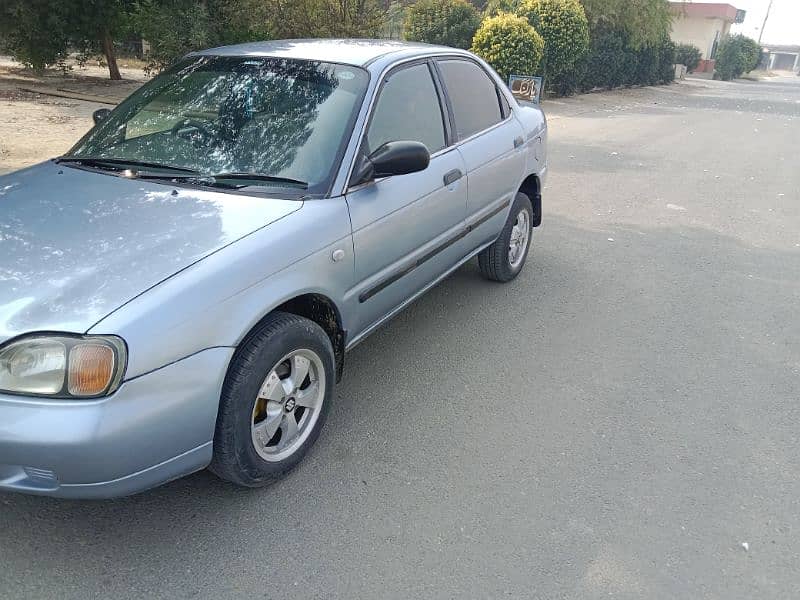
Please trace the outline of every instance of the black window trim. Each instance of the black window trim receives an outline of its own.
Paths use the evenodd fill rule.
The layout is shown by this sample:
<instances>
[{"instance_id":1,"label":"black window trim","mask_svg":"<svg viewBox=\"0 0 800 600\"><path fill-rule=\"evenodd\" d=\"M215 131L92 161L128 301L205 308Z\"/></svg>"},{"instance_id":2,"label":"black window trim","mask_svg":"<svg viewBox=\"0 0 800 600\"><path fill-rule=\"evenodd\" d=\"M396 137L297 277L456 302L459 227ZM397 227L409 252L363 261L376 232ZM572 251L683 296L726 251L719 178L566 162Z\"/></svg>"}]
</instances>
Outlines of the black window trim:
<instances>
[{"instance_id":1,"label":"black window trim","mask_svg":"<svg viewBox=\"0 0 800 600\"><path fill-rule=\"evenodd\" d=\"M440 99L447 113L447 123L449 132L448 141L448 147L457 145L459 143L452 104L439 66L438 56L430 59L431 66L437 86L440 91Z\"/></svg>"},{"instance_id":2,"label":"black window trim","mask_svg":"<svg viewBox=\"0 0 800 600\"><path fill-rule=\"evenodd\" d=\"M437 74L441 79L442 86L447 100L448 111L450 115L454 141L456 146L466 142L477 136L481 135L507 122L513 114L513 109L507 99L509 110L507 114L501 99L503 92L499 87L495 78L476 60L468 56L462 55L438 55L433 58L436 68ZM457 128L455 122L455 117L450 98L449 93L439 66L439 62L446 62L449 61L459 61L472 63L480 69L494 86L501 115L501 120L486 128L473 133L463 138L459 138Z\"/></svg>"}]
</instances>

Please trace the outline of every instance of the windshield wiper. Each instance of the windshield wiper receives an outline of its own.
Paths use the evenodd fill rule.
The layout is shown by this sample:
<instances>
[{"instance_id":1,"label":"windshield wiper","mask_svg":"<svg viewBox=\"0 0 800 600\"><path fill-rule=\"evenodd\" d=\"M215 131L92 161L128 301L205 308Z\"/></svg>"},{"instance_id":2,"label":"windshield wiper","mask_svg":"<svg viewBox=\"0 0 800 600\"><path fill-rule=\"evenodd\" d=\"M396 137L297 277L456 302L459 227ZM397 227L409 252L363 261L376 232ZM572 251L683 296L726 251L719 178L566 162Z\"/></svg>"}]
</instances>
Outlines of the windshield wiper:
<instances>
[{"instance_id":1,"label":"windshield wiper","mask_svg":"<svg viewBox=\"0 0 800 600\"><path fill-rule=\"evenodd\" d=\"M309 183L304 181L291 178L278 176L255 173L237 172L228 172L216 174L204 175L200 177L207 177L217 180L221 179L261 181L287 184L300 187L307 190Z\"/></svg>"},{"instance_id":2,"label":"windshield wiper","mask_svg":"<svg viewBox=\"0 0 800 600\"><path fill-rule=\"evenodd\" d=\"M75 163L84 164L90 166L101 166L105 165L118 166L126 166L141 167L174 171L181 173L190 173L200 175L197 171L188 168L130 159L105 158L101 157L62 156L55 161L57 164L64 163Z\"/></svg>"},{"instance_id":3,"label":"windshield wiper","mask_svg":"<svg viewBox=\"0 0 800 600\"><path fill-rule=\"evenodd\" d=\"M138 179L160 180L209 182L223 186L239 189L251 186L244 184L225 185L224 180L255 181L262 181L288 185L307 189L309 184L304 181L291 178L257 173L239 172L226 172L210 174L201 173L193 169L137 160L95 157L64 156L56 159L56 163L77 163L82 165L102 167L106 165L124 167L134 167L131 178ZM138 167L156 170L177 172L174 174L139 171Z\"/></svg>"},{"instance_id":4,"label":"windshield wiper","mask_svg":"<svg viewBox=\"0 0 800 600\"><path fill-rule=\"evenodd\" d=\"M162 179L174 181L185 181L202 183L206 182L239 189L247 187L252 187L248 184L225 184L224 180L245 181L261 181L282 184L299 187L302 189L308 189L308 183L300 180L284 177L253 173L233 172L214 174L171 175L140 172L135 175L135 178L146 179Z\"/></svg>"}]
</instances>

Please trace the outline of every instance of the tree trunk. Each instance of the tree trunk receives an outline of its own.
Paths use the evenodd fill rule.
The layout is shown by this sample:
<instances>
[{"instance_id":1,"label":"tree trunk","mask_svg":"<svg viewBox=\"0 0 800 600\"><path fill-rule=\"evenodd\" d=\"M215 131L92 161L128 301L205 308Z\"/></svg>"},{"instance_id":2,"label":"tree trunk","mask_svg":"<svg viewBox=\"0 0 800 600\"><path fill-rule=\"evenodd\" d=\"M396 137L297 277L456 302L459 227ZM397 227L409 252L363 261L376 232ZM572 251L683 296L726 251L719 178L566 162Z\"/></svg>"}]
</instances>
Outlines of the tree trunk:
<instances>
[{"instance_id":1,"label":"tree trunk","mask_svg":"<svg viewBox=\"0 0 800 600\"><path fill-rule=\"evenodd\" d=\"M109 31L105 29L102 33L102 49L109 69L110 79L113 80L121 80L122 78L117 64L113 42Z\"/></svg>"}]
</instances>

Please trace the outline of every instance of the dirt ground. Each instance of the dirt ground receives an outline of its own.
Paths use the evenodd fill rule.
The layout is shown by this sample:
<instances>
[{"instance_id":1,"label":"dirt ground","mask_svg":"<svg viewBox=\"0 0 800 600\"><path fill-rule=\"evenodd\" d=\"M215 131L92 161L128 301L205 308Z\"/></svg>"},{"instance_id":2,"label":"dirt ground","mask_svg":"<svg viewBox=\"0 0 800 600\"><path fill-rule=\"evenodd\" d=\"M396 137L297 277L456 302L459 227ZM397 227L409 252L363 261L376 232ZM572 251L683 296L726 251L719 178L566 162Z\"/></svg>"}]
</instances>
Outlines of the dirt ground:
<instances>
[{"instance_id":1,"label":"dirt ground","mask_svg":"<svg viewBox=\"0 0 800 600\"><path fill-rule=\"evenodd\" d=\"M119 82L109 81L106 68L95 65L76 66L66 76L54 71L41 76L31 72L8 57L0 56L0 174L22 168L61 154L70 148L92 125L91 114L98 108L111 105L48 95L42 92L58 92L64 90L94 95L114 102L123 99L147 80L141 69L121 68L124 80Z\"/></svg>"}]
</instances>

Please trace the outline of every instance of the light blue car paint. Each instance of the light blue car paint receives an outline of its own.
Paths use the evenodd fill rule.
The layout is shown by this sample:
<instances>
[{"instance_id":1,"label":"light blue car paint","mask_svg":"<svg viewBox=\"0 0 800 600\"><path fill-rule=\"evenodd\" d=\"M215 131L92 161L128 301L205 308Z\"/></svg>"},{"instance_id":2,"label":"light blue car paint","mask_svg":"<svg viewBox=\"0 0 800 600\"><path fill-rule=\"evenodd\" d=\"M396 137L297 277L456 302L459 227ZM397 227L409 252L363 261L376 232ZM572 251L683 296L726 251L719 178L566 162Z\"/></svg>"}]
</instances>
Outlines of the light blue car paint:
<instances>
[{"instance_id":1,"label":"light blue car paint","mask_svg":"<svg viewBox=\"0 0 800 600\"><path fill-rule=\"evenodd\" d=\"M383 41L300 40L249 44L203 51L202 56L269 56L330 61L367 69L371 78L328 197L300 200L176 186L71 168L49 162L0 177L0 343L33 332L97 333L119 335L128 345L128 362L123 385L109 397L91 400L57 400L0 394L0 489L64 497L112 497L135 493L209 465L218 403L226 370L237 345L268 312L303 293L326 296L336 307L346 348L354 345L409 302L496 239L507 218L511 201L526 179L535 175L540 191L546 170L546 121L539 107L518 105L498 77L481 60L464 51L443 47ZM351 171L380 81L391 68L411 61L442 56L467 58L489 70L513 111L497 125L433 155L428 170L348 188ZM364 300L374 287L462 232L469 232L397 281ZM443 185L442 176L455 168L466 175L451 185Z\"/></svg>"}]
</instances>

